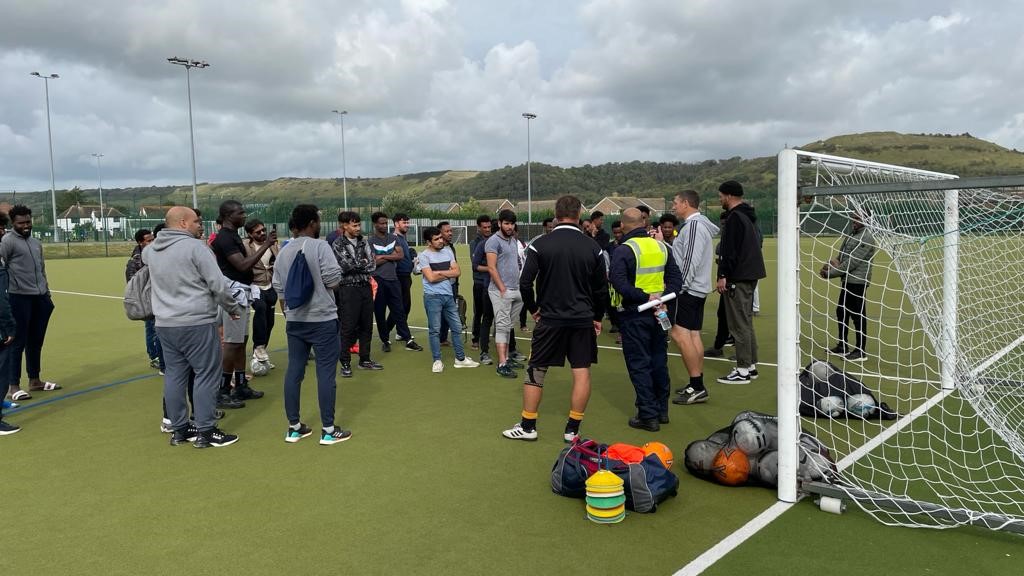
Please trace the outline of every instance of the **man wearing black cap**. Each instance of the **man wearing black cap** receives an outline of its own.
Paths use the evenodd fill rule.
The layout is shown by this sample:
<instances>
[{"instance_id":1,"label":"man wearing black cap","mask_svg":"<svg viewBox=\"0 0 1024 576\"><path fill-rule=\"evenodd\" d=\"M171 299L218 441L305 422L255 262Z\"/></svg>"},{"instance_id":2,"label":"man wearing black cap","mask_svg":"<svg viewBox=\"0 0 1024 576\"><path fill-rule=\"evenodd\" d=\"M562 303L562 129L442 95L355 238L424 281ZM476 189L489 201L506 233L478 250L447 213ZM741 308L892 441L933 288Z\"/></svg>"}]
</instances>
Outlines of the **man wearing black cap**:
<instances>
[{"instance_id":1,"label":"man wearing black cap","mask_svg":"<svg viewBox=\"0 0 1024 576\"><path fill-rule=\"evenodd\" d=\"M719 185L719 199L726 213L722 234L720 260L717 278L717 290L724 300L729 329L735 340L736 366L729 374L717 379L720 384L747 384L758 376L756 368L758 348L752 324L753 310L753 296L758 280L767 276L756 227L756 216L753 208L742 200L743 188L740 183L730 180Z\"/></svg>"}]
</instances>

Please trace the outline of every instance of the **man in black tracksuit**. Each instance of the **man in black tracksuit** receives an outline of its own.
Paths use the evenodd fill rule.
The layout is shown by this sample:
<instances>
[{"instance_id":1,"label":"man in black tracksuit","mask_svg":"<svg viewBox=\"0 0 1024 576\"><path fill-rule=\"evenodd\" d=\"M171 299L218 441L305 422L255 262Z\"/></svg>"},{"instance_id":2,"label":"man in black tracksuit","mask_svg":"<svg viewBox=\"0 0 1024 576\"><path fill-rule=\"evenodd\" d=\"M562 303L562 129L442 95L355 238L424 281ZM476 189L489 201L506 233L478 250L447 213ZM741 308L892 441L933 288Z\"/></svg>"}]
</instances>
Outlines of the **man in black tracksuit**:
<instances>
[{"instance_id":1,"label":"man in black tracksuit","mask_svg":"<svg viewBox=\"0 0 1024 576\"><path fill-rule=\"evenodd\" d=\"M537 439L536 421L546 372L550 366L563 366L567 358L572 369L573 380L569 416L563 438L569 443L578 436L580 424L590 396L590 365L597 362L596 336L600 334L607 283L605 267L602 251L595 241L582 233L578 226L583 204L574 196L563 196L556 201L555 214L557 225L553 231L535 240L529 247L520 278L520 289L525 307L533 316L536 323L531 342L532 346L523 393L522 421L502 433L505 438L532 441ZM536 300L534 293L535 280L537 284Z\"/></svg>"},{"instance_id":2,"label":"man in black tracksuit","mask_svg":"<svg viewBox=\"0 0 1024 576\"><path fill-rule=\"evenodd\" d=\"M757 343L752 324L753 312L753 294L758 280L767 277L756 225L756 217L753 207L742 201L743 189L738 182L729 180L719 186L719 197L722 205L727 211L721 237L721 256L717 278L717 290L724 300L729 330L735 340L736 366L728 375L718 378L718 383L731 384L745 384L758 377L756 367L758 351Z\"/></svg>"}]
</instances>

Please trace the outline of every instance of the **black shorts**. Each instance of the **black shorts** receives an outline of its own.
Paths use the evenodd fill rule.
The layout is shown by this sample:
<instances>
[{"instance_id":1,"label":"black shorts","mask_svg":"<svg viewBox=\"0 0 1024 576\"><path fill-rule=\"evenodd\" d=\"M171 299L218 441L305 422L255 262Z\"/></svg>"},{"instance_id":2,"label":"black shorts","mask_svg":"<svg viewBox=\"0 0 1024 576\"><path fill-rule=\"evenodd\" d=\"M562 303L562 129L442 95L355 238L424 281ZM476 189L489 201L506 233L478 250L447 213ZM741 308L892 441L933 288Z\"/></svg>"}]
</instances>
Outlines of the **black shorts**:
<instances>
[{"instance_id":1,"label":"black shorts","mask_svg":"<svg viewBox=\"0 0 1024 576\"><path fill-rule=\"evenodd\" d=\"M705 302L706 298L694 296L685 292L670 303L670 307L674 304L674 310L669 310L669 314L675 324L680 326L685 329L693 331L700 331L702 328Z\"/></svg>"},{"instance_id":2,"label":"black shorts","mask_svg":"<svg viewBox=\"0 0 1024 576\"><path fill-rule=\"evenodd\" d=\"M597 363L597 341L593 326L581 327L563 327L546 325L542 319L535 326L532 336L529 366L536 367L564 366L567 358L572 369L587 368L592 364Z\"/></svg>"}]
</instances>

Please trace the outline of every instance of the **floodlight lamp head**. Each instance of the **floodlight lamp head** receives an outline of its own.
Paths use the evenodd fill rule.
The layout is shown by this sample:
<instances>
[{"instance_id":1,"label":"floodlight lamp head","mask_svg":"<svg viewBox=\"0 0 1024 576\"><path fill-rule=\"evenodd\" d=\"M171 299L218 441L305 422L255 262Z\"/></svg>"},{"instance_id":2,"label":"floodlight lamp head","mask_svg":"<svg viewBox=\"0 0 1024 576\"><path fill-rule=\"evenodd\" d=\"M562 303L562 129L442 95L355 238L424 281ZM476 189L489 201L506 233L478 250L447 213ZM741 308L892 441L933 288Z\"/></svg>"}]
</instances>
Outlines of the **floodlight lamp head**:
<instances>
[{"instance_id":1,"label":"floodlight lamp head","mask_svg":"<svg viewBox=\"0 0 1024 576\"><path fill-rule=\"evenodd\" d=\"M38 71L34 71L29 74L37 77L41 77L41 75Z\"/></svg>"},{"instance_id":2,"label":"floodlight lamp head","mask_svg":"<svg viewBox=\"0 0 1024 576\"><path fill-rule=\"evenodd\" d=\"M526 112L521 115L528 120L537 118L537 115L532 113Z\"/></svg>"}]
</instances>

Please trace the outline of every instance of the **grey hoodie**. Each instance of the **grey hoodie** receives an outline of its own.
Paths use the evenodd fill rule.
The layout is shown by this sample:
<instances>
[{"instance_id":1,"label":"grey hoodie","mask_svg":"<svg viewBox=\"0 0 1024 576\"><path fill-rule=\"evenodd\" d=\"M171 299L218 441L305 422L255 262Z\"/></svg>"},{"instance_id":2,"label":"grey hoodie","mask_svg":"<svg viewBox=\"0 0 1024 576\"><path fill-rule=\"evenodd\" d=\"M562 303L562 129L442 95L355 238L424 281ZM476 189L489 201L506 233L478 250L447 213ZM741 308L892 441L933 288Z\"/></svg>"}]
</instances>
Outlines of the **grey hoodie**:
<instances>
[{"instance_id":1,"label":"grey hoodie","mask_svg":"<svg viewBox=\"0 0 1024 576\"><path fill-rule=\"evenodd\" d=\"M714 255L714 251L712 238L719 232L719 227L713 223L701 213L695 213L685 220L676 239L672 242L672 251L673 257L681 273L683 280L682 286L684 291L694 296L705 297L712 291L712 263Z\"/></svg>"},{"instance_id":2,"label":"grey hoodie","mask_svg":"<svg viewBox=\"0 0 1024 576\"><path fill-rule=\"evenodd\" d=\"M41 244L38 239L31 236L25 238L14 232L8 231L0 242L0 255L6 263L9 273L9 293L23 295L44 295L49 293Z\"/></svg>"},{"instance_id":3,"label":"grey hoodie","mask_svg":"<svg viewBox=\"0 0 1024 576\"><path fill-rule=\"evenodd\" d=\"M218 305L234 315L240 313L241 309L229 291L227 279L223 276L212 252L205 243L184 230L166 228L161 230L154 242L143 251L143 262L149 267L152 289L152 303L156 327L182 327L213 323L219 318Z\"/></svg>"}]
</instances>

